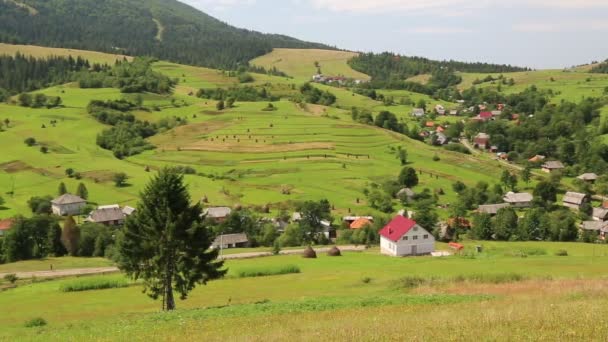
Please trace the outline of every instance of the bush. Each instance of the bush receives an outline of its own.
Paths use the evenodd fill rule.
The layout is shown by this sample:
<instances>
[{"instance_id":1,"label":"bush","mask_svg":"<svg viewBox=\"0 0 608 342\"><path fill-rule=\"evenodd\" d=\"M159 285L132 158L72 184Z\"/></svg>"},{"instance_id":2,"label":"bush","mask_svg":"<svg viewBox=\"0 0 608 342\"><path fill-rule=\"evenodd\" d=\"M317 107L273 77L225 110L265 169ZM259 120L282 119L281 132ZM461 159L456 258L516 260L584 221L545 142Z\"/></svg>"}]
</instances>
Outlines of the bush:
<instances>
[{"instance_id":1,"label":"bush","mask_svg":"<svg viewBox=\"0 0 608 342\"><path fill-rule=\"evenodd\" d=\"M239 278L258 277L278 275L288 274L301 273L301 271L299 267L295 265L286 265L276 268L254 268L241 270L237 272L237 277Z\"/></svg>"},{"instance_id":2,"label":"bush","mask_svg":"<svg viewBox=\"0 0 608 342\"><path fill-rule=\"evenodd\" d=\"M47 321L44 319L40 317L38 317L30 320L25 323L24 326L27 328L37 327L41 327L47 325Z\"/></svg>"},{"instance_id":3,"label":"bush","mask_svg":"<svg viewBox=\"0 0 608 342\"><path fill-rule=\"evenodd\" d=\"M372 280L372 278L368 277L363 277L361 281L365 284L369 284Z\"/></svg>"},{"instance_id":4,"label":"bush","mask_svg":"<svg viewBox=\"0 0 608 342\"><path fill-rule=\"evenodd\" d=\"M90 277L92 278L79 279L63 283L60 287L60 291L65 292L76 292L92 290L97 290L115 288L121 288L128 287L129 285L126 279L122 278L110 277Z\"/></svg>"},{"instance_id":5,"label":"bush","mask_svg":"<svg viewBox=\"0 0 608 342\"><path fill-rule=\"evenodd\" d=\"M17 274L6 274L3 279L6 281L11 282L9 283L14 284L18 279L19 278L15 275Z\"/></svg>"},{"instance_id":6,"label":"bush","mask_svg":"<svg viewBox=\"0 0 608 342\"><path fill-rule=\"evenodd\" d=\"M555 254L557 256L568 256L568 254L567 250L559 249L561 250L556 251Z\"/></svg>"}]
</instances>

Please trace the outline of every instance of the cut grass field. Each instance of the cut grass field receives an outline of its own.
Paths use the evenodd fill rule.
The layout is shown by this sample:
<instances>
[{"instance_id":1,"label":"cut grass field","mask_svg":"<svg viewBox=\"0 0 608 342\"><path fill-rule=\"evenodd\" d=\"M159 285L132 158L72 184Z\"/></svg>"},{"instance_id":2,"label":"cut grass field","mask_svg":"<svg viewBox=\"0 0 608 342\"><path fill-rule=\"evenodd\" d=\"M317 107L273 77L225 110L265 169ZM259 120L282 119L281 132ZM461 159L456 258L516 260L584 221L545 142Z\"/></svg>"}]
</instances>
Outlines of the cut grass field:
<instances>
[{"instance_id":1,"label":"cut grass field","mask_svg":"<svg viewBox=\"0 0 608 342\"><path fill-rule=\"evenodd\" d=\"M118 54L112 54L90 51L74 49L56 48L27 45L17 45L0 43L0 55L11 55L13 56L18 53L23 55L30 56L37 58L44 58L52 56L58 56L67 57L72 56L73 58L80 57L88 60L92 63L106 64L113 65L118 60L124 60L122 59L132 60L132 57Z\"/></svg>"},{"instance_id":2,"label":"cut grass field","mask_svg":"<svg viewBox=\"0 0 608 342\"><path fill-rule=\"evenodd\" d=\"M608 264L608 246L571 243L524 242L518 243L465 241L468 256L400 258L381 256L375 248L362 253L346 253L338 258L320 255L318 259L304 259L299 256L284 256L227 261L228 277L195 289L187 301L178 301L178 311L167 314L158 313L160 303L151 300L141 293L141 285L81 292L61 292L61 285L86 278L68 279L23 285L0 293L0 306L12 315L0 315L0 339L31 340L135 339L140 340L194 339L217 340L310 340L328 336L340 340L395 340L407 335L409 340L468 340L475 339L503 340L538 339L553 340L565 335L577 340L605 340L607 334L601 319L608 313L608 301L603 294L607 285L605 269ZM294 265L301 273L239 279L241 270L271 271ZM24 324L37 316L49 322L41 328L25 328ZM120 275L94 276L95 282L120 280ZM484 252L478 255L472 252L476 244L484 245ZM568 256L555 256L559 249L568 250Z\"/></svg>"},{"instance_id":3,"label":"cut grass field","mask_svg":"<svg viewBox=\"0 0 608 342\"><path fill-rule=\"evenodd\" d=\"M250 63L254 65L263 67L269 69L275 68L300 81L309 81L313 75L317 74L317 68L314 62L318 62L322 73L329 76L343 76L355 79L366 80L370 80L369 76L352 69L346 61L358 55L356 52L309 49L274 49L271 53L254 59Z\"/></svg>"}]
</instances>

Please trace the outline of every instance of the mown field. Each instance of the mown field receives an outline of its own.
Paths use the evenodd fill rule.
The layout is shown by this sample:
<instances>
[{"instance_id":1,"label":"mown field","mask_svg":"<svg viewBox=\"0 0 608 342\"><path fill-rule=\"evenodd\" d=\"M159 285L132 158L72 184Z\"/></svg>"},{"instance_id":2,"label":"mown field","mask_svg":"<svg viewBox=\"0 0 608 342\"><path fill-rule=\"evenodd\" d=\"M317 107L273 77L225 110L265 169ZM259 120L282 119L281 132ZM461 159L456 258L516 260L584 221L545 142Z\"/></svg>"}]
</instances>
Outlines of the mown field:
<instances>
[{"instance_id":1,"label":"mown field","mask_svg":"<svg viewBox=\"0 0 608 342\"><path fill-rule=\"evenodd\" d=\"M98 52L74 49L54 48L29 45L17 45L0 43L0 54L9 55L14 55L18 53L23 55L30 56L37 58L43 58L51 56L58 56L67 57L72 56L73 58L80 57L88 60L92 63L106 64L113 65L118 60L124 60L122 59L132 60L132 57L118 54L110 54Z\"/></svg>"},{"instance_id":2,"label":"mown field","mask_svg":"<svg viewBox=\"0 0 608 342\"><path fill-rule=\"evenodd\" d=\"M57 280L18 286L0 293L0 306L12 314L0 316L0 339L15 340L193 340L310 340L328 336L340 340L401 340L405 334L409 340L469 340L475 338L506 341L511 340L605 340L607 335L603 318L608 311L608 302L603 294L608 283L605 270L608 263L608 246L571 243L509 243L468 241L465 255L448 257L391 258L379 255L377 249L332 258L322 255L317 259L303 259L298 256L283 256L230 261L225 264L229 271L227 277L196 289L187 301L178 301L178 311L167 314L158 313L160 304L143 295L139 284L119 288L78 292L64 292L66 287L98 283L125 285L121 275L98 276ZM251 278L239 278L244 271L277 269L288 265L299 269L300 273ZM24 323L39 316L47 322L47 326L26 328ZM477 244L483 245L485 251L479 255L472 251ZM566 250L569 256L555 256L557 250Z\"/></svg>"}]
</instances>

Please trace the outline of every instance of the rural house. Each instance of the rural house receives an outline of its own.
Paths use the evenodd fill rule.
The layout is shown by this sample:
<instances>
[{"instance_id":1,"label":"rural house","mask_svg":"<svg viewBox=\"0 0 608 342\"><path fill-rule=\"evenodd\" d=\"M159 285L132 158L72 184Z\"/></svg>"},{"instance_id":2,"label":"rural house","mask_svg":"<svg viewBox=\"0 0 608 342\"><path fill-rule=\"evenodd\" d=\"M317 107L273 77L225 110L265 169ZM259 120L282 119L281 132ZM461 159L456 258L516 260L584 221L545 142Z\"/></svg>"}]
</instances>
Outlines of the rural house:
<instances>
[{"instance_id":1,"label":"rural house","mask_svg":"<svg viewBox=\"0 0 608 342\"><path fill-rule=\"evenodd\" d=\"M225 221L227 217L231 214L232 210L228 207L209 207L211 208L206 208L203 212L202 216L205 218L211 219L217 222L221 222Z\"/></svg>"},{"instance_id":2,"label":"rural house","mask_svg":"<svg viewBox=\"0 0 608 342\"><path fill-rule=\"evenodd\" d=\"M523 208L530 207L532 203L533 198L532 194L526 193L520 193L508 192L503 198L505 202L516 208Z\"/></svg>"},{"instance_id":3,"label":"rural house","mask_svg":"<svg viewBox=\"0 0 608 342\"><path fill-rule=\"evenodd\" d=\"M360 218L350 224L349 228L352 229L361 229L367 226L371 226L373 222L368 219L363 217Z\"/></svg>"},{"instance_id":4,"label":"rural house","mask_svg":"<svg viewBox=\"0 0 608 342\"><path fill-rule=\"evenodd\" d=\"M586 182L593 183L598 179L598 175L594 173L586 173L577 177L577 179L581 180Z\"/></svg>"},{"instance_id":5,"label":"rural house","mask_svg":"<svg viewBox=\"0 0 608 342\"><path fill-rule=\"evenodd\" d=\"M414 108L412 111L411 115L417 118L423 117L425 116L425 112L424 109L420 108Z\"/></svg>"},{"instance_id":6,"label":"rural house","mask_svg":"<svg viewBox=\"0 0 608 342\"><path fill-rule=\"evenodd\" d=\"M350 226L352 223L362 218L364 218L370 221L372 221L375 219L371 216L344 216L341 221Z\"/></svg>"},{"instance_id":7,"label":"rural house","mask_svg":"<svg viewBox=\"0 0 608 342\"><path fill-rule=\"evenodd\" d=\"M122 211L127 217L132 215L136 210L135 208L128 206L126 206L122 208Z\"/></svg>"},{"instance_id":8,"label":"rural house","mask_svg":"<svg viewBox=\"0 0 608 342\"><path fill-rule=\"evenodd\" d=\"M479 206L477 210L479 213L485 213L493 216L497 214L500 209L502 209L510 207L510 203L501 203L503 204L499 204L479 205Z\"/></svg>"},{"instance_id":9,"label":"rural house","mask_svg":"<svg viewBox=\"0 0 608 342\"><path fill-rule=\"evenodd\" d=\"M454 116L458 116L459 114L458 110L452 109L454 110L450 110L449 113L449 115Z\"/></svg>"},{"instance_id":10,"label":"rural house","mask_svg":"<svg viewBox=\"0 0 608 342\"><path fill-rule=\"evenodd\" d=\"M405 217L398 215L380 231L381 241L381 253L393 256L412 256L429 254L435 251L435 239L433 235L414 221Z\"/></svg>"},{"instance_id":11,"label":"rural house","mask_svg":"<svg viewBox=\"0 0 608 342\"><path fill-rule=\"evenodd\" d=\"M11 229L11 228L14 223L14 219L2 219L4 220L0 220L0 236L1 236L5 235L7 231Z\"/></svg>"},{"instance_id":12,"label":"rural house","mask_svg":"<svg viewBox=\"0 0 608 342\"><path fill-rule=\"evenodd\" d=\"M86 205L86 201L80 197L70 194L65 194L51 201L53 214L60 216L79 215L82 211Z\"/></svg>"},{"instance_id":13,"label":"rural house","mask_svg":"<svg viewBox=\"0 0 608 342\"><path fill-rule=\"evenodd\" d=\"M563 206L576 210L579 210L582 205L587 202L588 199L586 194L573 192L568 192L564 195L563 202Z\"/></svg>"},{"instance_id":14,"label":"rural house","mask_svg":"<svg viewBox=\"0 0 608 342\"><path fill-rule=\"evenodd\" d=\"M493 110L495 111L491 111L492 116L494 117L498 117L502 115L502 111L500 110Z\"/></svg>"},{"instance_id":15,"label":"rural house","mask_svg":"<svg viewBox=\"0 0 608 342\"><path fill-rule=\"evenodd\" d=\"M443 133L439 132L438 132L433 135L436 136L432 139L434 139L435 145L444 145L448 143L449 141L448 137Z\"/></svg>"},{"instance_id":16,"label":"rural house","mask_svg":"<svg viewBox=\"0 0 608 342\"><path fill-rule=\"evenodd\" d=\"M598 221L605 222L603 221L608 221L608 209L600 208L593 208L592 216L593 220Z\"/></svg>"},{"instance_id":17,"label":"rural house","mask_svg":"<svg viewBox=\"0 0 608 342\"><path fill-rule=\"evenodd\" d=\"M409 202L410 202L414 199L415 195L414 191L412 189L408 188L404 188L397 192L396 197L399 199L405 199Z\"/></svg>"},{"instance_id":18,"label":"rural house","mask_svg":"<svg viewBox=\"0 0 608 342\"><path fill-rule=\"evenodd\" d=\"M564 169L564 165L559 161L548 161L542 165L542 171L546 172L547 173L551 173L551 172L560 170Z\"/></svg>"},{"instance_id":19,"label":"rural house","mask_svg":"<svg viewBox=\"0 0 608 342\"><path fill-rule=\"evenodd\" d=\"M535 155L535 156L529 159L528 161L532 163L536 163L544 161L544 160L546 157L542 155Z\"/></svg>"},{"instance_id":20,"label":"rural house","mask_svg":"<svg viewBox=\"0 0 608 342\"><path fill-rule=\"evenodd\" d=\"M493 119L493 116L491 112L481 112L478 116L474 118L475 120L480 121L488 121Z\"/></svg>"},{"instance_id":21,"label":"rural house","mask_svg":"<svg viewBox=\"0 0 608 342\"><path fill-rule=\"evenodd\" d=\"M214 240L212 244L212 248L217 249L237 248L241 248L248 247L249 241L246 234L242 233L236 234L226 234L217 236Z\"/></svg>"},{"instance_id":22,"label":"rural house","mask_svg":"<svg viewBox=\"0 0 608 342\"><path fill-rule=\"evenodd\" d=\"M122 225L126 217L122 210L119 206L109 206L105 207L100 207L89 214L90 215L84 221L101 224L108 226L115 226Z\"/></svg>"},{"instance_id":23,"label":"rural house","mask_svg":"<svg viewBox=\"0 0 608 342\"><path fill-rule=\"evenodd\" d=\"M606 236L608 233L608 223L604 222L596 221L584 221L581 225L580 227L583 232L586 231L591 231L596 232L601 240L605 240Z\"/></svg>"},{"instance_id":24,"label":"rural house","mask_svg":"<svg viewBox=\"0 0 608 342\"><path fill-rule=\"evenodd\" d=\"M474 146L477 148L485 150L489 148L490 144L490 137L488 134L484 133L479 133L474 139Z\"/></svg>"}]
</instances>

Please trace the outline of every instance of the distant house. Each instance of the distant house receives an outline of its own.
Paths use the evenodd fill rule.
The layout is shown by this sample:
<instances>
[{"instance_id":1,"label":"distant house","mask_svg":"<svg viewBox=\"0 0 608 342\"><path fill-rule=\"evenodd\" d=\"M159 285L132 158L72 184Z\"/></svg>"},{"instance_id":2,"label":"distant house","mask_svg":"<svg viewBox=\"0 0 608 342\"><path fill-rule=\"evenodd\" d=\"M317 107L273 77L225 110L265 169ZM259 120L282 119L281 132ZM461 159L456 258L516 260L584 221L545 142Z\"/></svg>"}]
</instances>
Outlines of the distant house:
<instances>
[{"instance_id":1,"label":"distant house","mask_svg":"<svg viewBox=\"0 0 608 342\"><path fill-rule=\"evenodd\" d=\"M493 216L497 214L500 209L511 207L509 203L501 203L503 204L498 204L480 205L477 210L480 213L485 213Z\"/></svg>"},{"instance_id":2,"label":"distant house","mask_svg":"<svg viewBox=\"0 0 608 342\"><path fill-rule=\"evenodd\" d=\"M588 197L586 194L573 192L568 192L564 195L563 202L563 206L576 210L579 210L582 205L588 201Z\"/></svg>"},{"instance_id":3,"label":"distant house","mask_svg":"<svg viewBox=\"0 0 608 342\"><path fill-rule=\"evenodd\" d=\"M435 106L435 110L437 113L437 114L441 115L445 115L446 111L444 107L441 105L439 104Z\"/></svg>"},{"instance_id":4,"label":"distant house","mask_svg":"<svg viewBox=\"0 0 608 342\"><path fill-rule=\"evenodd\" d=\"M397 198L402 199L404 198L409 202L413 200L415 196L415 192L412 189L408 188L404 188L399 191L396 193Z\"/></svg>"},{"instance_id":5,"label":"distant house","mask_svg":"<svg viewBox=\"0 0 608 342\"><path fill-rule=\"evenodd\" d=\"M550 173L556 171L561 170L565 168L563 164L559 161L546 161L541 167L543 172Z\"/></svg>"},{"instance_id":6,"label":"distant house","mask_svg":"<svg viewBox=\"0 0 608 342\"><path fill-rule=\"evenodd\" d=\"M352 229L361 229L367 226L371 226L373 224L371 220L370 220L366 218L362 217L358 219L350 224L349 228Z\"/></svg>"},{"instance_id":7,"label":"distant house","mask_svg":"<svg viewBox=\"0 0 608 342\"><path fill-rule=\"evenodd\" d=\"M529 162L534 163L538 163L544 161L546 157L542 155L536 155L528 160Z\"/></svg>"},{"instance_id":8,"label":"distant house","mask_svg":"<svg viewBox=\"0 0 608 342\"><path fill-rule=\"evenodd\" d=\"M118 207L101 207L91 212L85 221L95 223L102 224L108 226L113 226L122 225L126 217L121 208L117 206Z\"/></svg>"},{"instance_id":9,"label":"distant house","mask_svg":"<svg viewBox=\"0 0 608 342\"><path fill-rule=\"evenodd\" d=\"M221 222L225 221L227 217L231 214L232 210L231 208L227 207L211 207L204 210L203 211L202 216L205 218L211 219L217 222Z\"/></svg>"},{"instance_id":10,"label":"distant house","mask_svg":"<svg viewBox=\"0 0 608 342\"><path fill-rule=\"evenodd\" d=\"M127 217L132 215L136 210L135 208L128 206L126 206L122 208L122 211Z\"/></svg>"},{"instance_id":11,"label":"distant house","mask_svg":"<svg viewBox=\"0 0 608 342\"><path fill-rule=\"evenodd\" d=\"M577 179L582 180L586 182L593 183L598 179L598 175L594 173L586 173L577 177Z\"/></svg>"},{"instance_id":12,"label":"distant house","mask_svg":"<svg viewBox=\"0 0 608 342\"><path fill-rule=\"evenodd\" d=\"M427 121L425 124L425 127L430 128L434 128L435 126L435 122L431 121Z\"/></svg>"},{"instance_id":13,"label":"distant house","mask_svg":"<svg viewBox=\"0 0 608 342\"><path fill-rule=\"evenodd\" d=\"M608 221L608 209L600 208L593 208L592 216L593 220L598 221L605 222L603 221Z\"/></svg>"},{"instance_id":14,"label":"distant house","mask_svg":"<svg viewBox=\"0 0 608 342\"><path fill-rule=\"evenodd\" d=\"M247 235L243 233L239 233L237 234L226 234L217 236L214 240L212 244L212 248L217 249L237 248L241 248L248 247L249 241Z\"/></svg>"},{"instance_id":15,"label":"distant house","mask_svg":"<svg viewBox=\"0 0 608 342\"><path fill-rule=\"evenodd\" d=\"M86 201L80 197L70 194L65 194L51 201L53 214L60 216L77 215L81 213L83 209L86 205Z\"/></svg>"},{"instance_id":16,"label":"distant house","mask_svg":"<svg viewBox=\"0 0 608 342\"><path fill-rule=\"evenodd\" d=\"M599 221L583 221L580 227L582 231L592 231L597 233L600 240L605 240L607 235L608 235L608 223Z\"/></svg>"},{"instance_id":17,"label":"distant house","mask_svg":"<svg viewBox=\"0 0 608 342\"><path fill-rule=\"evenodd\" d=\"M343 222L349 225L358 220L362 218L364 218L370 221L372 221L375 219L371 216L344 216L342 219Z\"/></svg>"},{"instance_id":18,"label":"distant house","mask_svg":"<svg viewBox=\"0 0 608 342\"><path fill-rule=\"evenodd\" d=\"M484 133L479 133L474 139L473 141L476 148L482 149L484 150L489 148L490 146L490 137L488 134Z\"/></svg>"},{"instance_id":19,"label":"distant house","mask_svg":"<svg viewBox=\"0 0 608 342\"><path fill-rule=\"evenodd\" d=\"M294 222L298 222L302 220L302 216L300 212L295 212L292 214L291 221Z\"/></svg>"},{"instance_id":20,"label":"distant house","mask_svg":"<svg viewBox=\"0 0 608 342\"><path fill-rule=\"evenodd\" d=\"M7 231L11 229L13 224L14 224L14 219L2 219L4 220L0 220L0 236L1 236L5 235Z\"/></svg>"},{"instance_id":21,"label":"distant house","mask_svg":"<svg viewBox=\"0 0 608 342\"><path fill-rule=\"evenodd\" d=\"M443 133L438 132L434 134L436 138L435 139L435 144L438 145L444 145L448 143L449 142L449 138Z\"/></svg>"},{"instance_id":22,"label":"distant house","mask_svg":"<svg viewBox=\"0 0 608 342\"><path fill-rule=\"evenodd\" d=\"M380 231L381 247L381 253L393 256L412 256L429 254L435 251L435 239L433 235L414 221L405 217L398 215Z\"/></svg>"},{"instance_id":23,"label":"distant house","mask_svg":"<svg viewBox=\"0 0 608 342\"><path fill-rule=\"evenodd\" d=\"M450 110L449 113L450 116L458 116L459 114L458 110L452 109L454 110Z\"/></svg>"},{"instance_id":24,"label":"distant house","mask_svg":"<svg viewBox=\"0 0 608 342\"><path fill-rule=\"evenodd\" d=\"M488 121L493 119L493 116L491 112L481 112L476 118L477 120L482 121Z\"/></svg>"},{"instance_id":25,"label":"distant house","mask_svg":"<svg viewBox=\"0 0 608 342\"><path fill-rule=\"evenodd\" d=\"M417 118L423 117L425 116L425 112L423 108L414 108L412 111L411 115Z\"/></svg>"},{"instance_id":26,"label":"distant house","mask_svg":"<svg viewBox=\"0 0 608 342\"><path fill-rule=\"evenodd\" d=\"M502 115L502 111L500 110L493 110L495 111L491 111L491 113L493 117L497 117Z\"/></svg>"},{"instance_id":27,"label":"distant house","mask_svg":"<svg viewBox=\"0 0 608 342\"><path fill-rule=\"evenodd\" d=\"M530 207L532 203L533 197L533 195L528 193L520 193L508 192L503 198L505 202L514 207L519 208L523 208Z\"/></svg>"}]
</instances>

